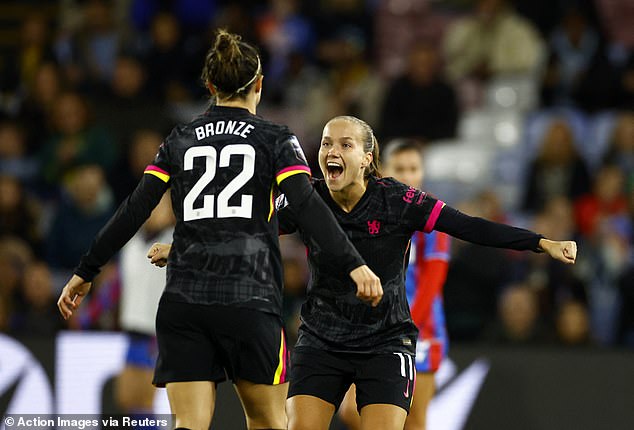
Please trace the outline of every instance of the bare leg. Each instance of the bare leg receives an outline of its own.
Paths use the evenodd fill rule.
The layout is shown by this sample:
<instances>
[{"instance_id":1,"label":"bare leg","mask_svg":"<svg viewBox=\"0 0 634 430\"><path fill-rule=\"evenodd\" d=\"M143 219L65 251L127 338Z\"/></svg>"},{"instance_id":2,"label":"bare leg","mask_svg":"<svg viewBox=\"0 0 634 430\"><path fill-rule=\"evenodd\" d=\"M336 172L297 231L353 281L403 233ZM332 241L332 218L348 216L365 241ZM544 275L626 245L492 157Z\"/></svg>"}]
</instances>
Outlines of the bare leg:
<instances>
[{"instance_id":1,"label":"bare leg","mask_svg":"<svg viewBox=\"0 0 634 430\"><path fill-rule=\"evenodd\" d=\"M249 430L262 429L287 429L287 420L285 408L285 404L288 390L288 383L276 385L256 384L243 380L236 381L235 387L243 406L247 422L247 426Z\"/></svg>"},{"instance_id":2,"label":"bare leg","mask_svg":"<svg viewBox=\"0 0 634 430\"><path fill-rule=\"evenodd\" d=\"M348 430L361 430L361 418L357 409L356 396L356 387L353 383L346 394L338 412L340 418L346 426Z\"/></svg>"},{"instance_id":3,"label":"bare leg","mask_svg":"<svg viewBox=\"0 0 634 430\"><path fill-rule=\"evenodd\" d=\"M168 383L166 386L171 410L176 418L175 427L182 427L194 430L208 430L214 410L216 393L215 383L208 381L195 381L191 382L182 382Z\"/></svg>"},{"instance_id":4,"label":"bare leg","mask_svg":"<svg viewBox=\"0 0 634 430\"><path fill-rule=\"evenodd\" d=\"M153 369L127 365L116 379L115 386L115 390L116 400L119 408L127 413L152 412L155 390L152 384L153 373Z\"/></svg>"},{"instance_id":5,"label":"bare leg","mask_svg":"<svg viewBox=\"0 0 634 430\"><path fill-rule=\"evenodd\" d=\"M298 395L292 397L287 400L287 412L289 419L289 430L328 430L331 421L335 411L334 405L316 397L307 395Z\"/></svg>"},{"instance_id":6,"label":"bare leg","mask_svg":"<svg viewBox=\"0 0 634 430\"><path fill-rule=\"evenodd\" d=\"M418 372L416 378L416 385L414 393L412 406L410 410L410 414L407 418L405 425L406 430L426 430L426 421L427 409L435 391L435 382L433 373L426 373Z\"/></svg>"},{"instance_id":7,"label":"bare leg","mask_svg":"<svg viewBox=\"0 0 634 430\"><path fill-rule=\"evenodd\" d=\"M408 413L402 408L398 406L389 404L372 404L366 406L361 409L361 430L403 430L405 422Z\"/></svg>"}]
</instances>

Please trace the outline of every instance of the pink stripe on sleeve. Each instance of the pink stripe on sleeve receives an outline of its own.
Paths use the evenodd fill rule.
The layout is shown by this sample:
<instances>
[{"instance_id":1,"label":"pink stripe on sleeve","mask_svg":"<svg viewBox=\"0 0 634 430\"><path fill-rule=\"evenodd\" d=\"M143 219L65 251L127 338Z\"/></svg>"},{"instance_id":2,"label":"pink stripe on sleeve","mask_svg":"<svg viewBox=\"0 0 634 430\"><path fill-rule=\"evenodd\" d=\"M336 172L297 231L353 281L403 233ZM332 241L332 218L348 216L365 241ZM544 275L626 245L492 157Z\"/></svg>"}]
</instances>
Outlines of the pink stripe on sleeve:
<instances>
[{"instance_id":1,"label":"pink stripe on sleeve","mask_svg":"<svg viewBox=\"0 0 634 430\"><path fill-rule=\"evenodd\" d=\"M311 171L308 166L302 165L293 165L295 166L290 166L283 169L279 171L276 175L276 177L290 171L294 171L299 170L308 172L310 175Z\"/></svg>"},{"instance_id":2,"label":"pink stripe on sleeve","mask_svg":"<svg viewBox=\"0 0 634 430\"><path fill-rule=\"evenodd\" d=\"M154 165L148 165L145 170L146 171L155 171L161 173L165 175L170 176L169 173L162 169Z\"/></svg>"},{"instance_id":3,"label":"pink stripe on sleeve","mask_svg":"<svg viewBox=\"0 0 634 430\"><path fill-rule=\"evenodd\" d=\"M433 230L437 220L440 214L442 209L445 205L445 203L439 200L438 200L434 206L428 219L425 225L423 230L425 233L429 233Z\"/></svg>"}]
</instances>

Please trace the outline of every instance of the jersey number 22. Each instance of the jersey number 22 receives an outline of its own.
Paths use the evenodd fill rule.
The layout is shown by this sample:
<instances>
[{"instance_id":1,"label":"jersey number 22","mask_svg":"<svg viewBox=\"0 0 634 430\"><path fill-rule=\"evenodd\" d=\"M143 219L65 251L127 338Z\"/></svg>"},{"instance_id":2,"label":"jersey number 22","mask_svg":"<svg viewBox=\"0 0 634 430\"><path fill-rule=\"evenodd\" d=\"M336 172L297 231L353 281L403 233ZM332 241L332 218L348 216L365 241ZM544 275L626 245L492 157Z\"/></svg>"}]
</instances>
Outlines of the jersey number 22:
<instances>
[{"instance_id":1,"label":"jersey number 22","mask_svg":"<svg viewBox=\"0 0 634 430\"><path fill-rule=\"evenodd\" d=\"M188 221L207 218L214 218L214 195L204 195L202 208L194 208L194 203L205 188L215 177L217 168L229 167L231 155L241 155L243 159L243 170L217 195L217 218L229 218L233 217L246 218L252 218L253 195L242 195L240 206L229 206L229 199L248 182L254 176L255 158L255 151L252 146L245 144L236 144L223 147L218 158L216 149L211 146L203 146L193 147L187 150L184 157L184 170L193 170L194 158L205 157L205 171L189 192L184 199L184 221Z\"/></svg>"}]
</instances>

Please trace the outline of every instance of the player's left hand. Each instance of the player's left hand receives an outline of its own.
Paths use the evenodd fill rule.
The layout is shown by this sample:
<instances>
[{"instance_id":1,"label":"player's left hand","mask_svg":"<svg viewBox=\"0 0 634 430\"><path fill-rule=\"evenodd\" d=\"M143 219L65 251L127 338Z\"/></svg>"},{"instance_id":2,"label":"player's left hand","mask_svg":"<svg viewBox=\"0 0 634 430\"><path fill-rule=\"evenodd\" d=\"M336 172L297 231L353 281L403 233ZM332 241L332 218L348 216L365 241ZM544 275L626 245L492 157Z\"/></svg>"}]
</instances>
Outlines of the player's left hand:
<instances>
[{"instance_id":1,"label":"player's left hand","mask_svg":"<svg viewBox=\"0 0 634 430\"><path fill-rule=\"evenodd\" d=\"M540 239L539 246L554 259L561 261L567 264L575 264L577 253L577 245L575 241L553 241L545 239Z\"/></svg>"},{"instance_id":2,"label":"player's left hand","mask_svg":"<svg viewBox=\"0 0 634 430\"><path fill-rule=\"evenodd\" d=\"M148 251L147 257L150 259L150 262L158 267L164 267L167 265L167 261L171 248L171 244L154 243Z\"/></svg>"},{"instance_id":3,"label":"player's left hand","mask_svg":"<svg viewBox=\"0 0 634 430\"><path fill-rule=\"evenodd\" d=\"M78 308L84 298L90 290L91 286L91 282L87 282L82 278L74 274L72 277L64 287L57 303L58 307L63 318L66 320L72 316L74 310Z\"/></svg>"}]
</instances>

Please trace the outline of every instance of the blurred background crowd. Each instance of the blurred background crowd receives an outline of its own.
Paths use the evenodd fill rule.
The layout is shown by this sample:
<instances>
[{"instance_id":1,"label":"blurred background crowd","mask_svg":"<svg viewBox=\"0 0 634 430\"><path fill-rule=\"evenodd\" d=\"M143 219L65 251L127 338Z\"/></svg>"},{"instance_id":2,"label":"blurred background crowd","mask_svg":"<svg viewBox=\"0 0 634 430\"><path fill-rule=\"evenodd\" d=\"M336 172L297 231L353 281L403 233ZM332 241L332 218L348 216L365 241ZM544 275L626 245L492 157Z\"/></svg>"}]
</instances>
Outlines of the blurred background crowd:
<instances>
[{"instance_id":1,"label":"blurred background crowd","mask_svg":"<svg viewBox=\"0 0 634 430\"><path fill-rule=\"evenodd\" d=\"M426 153L426 190L470 214L531 228L553 239L576 239L580 245L578 264L567 267L536 254L507 252L454 241L444 299L451 339L502 344L634 346L634 1L628 0L271 0L267 1L171 0L4 0L0 8L0 330L16 336L49 336L62 329L117 330L121 279L118 261L108 265L95 283L91 299L69 326L58 315L55 303L63 283L102 226L136 184L166 134L178 122L188 121L210 102L199 76L215 28L224 27L260 47L266 81L259 115L288 125L299 137L309 160L314 164L323 124L334 115L352 114L369 122L383 146L393 139L416 139ZM289 332L294 332L308 277L303 245L292 237L284 239L286 304ZM171 221L143 229L149 245Z\"/></svg>"}]
</instances>

